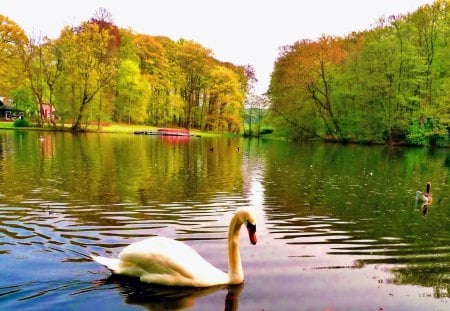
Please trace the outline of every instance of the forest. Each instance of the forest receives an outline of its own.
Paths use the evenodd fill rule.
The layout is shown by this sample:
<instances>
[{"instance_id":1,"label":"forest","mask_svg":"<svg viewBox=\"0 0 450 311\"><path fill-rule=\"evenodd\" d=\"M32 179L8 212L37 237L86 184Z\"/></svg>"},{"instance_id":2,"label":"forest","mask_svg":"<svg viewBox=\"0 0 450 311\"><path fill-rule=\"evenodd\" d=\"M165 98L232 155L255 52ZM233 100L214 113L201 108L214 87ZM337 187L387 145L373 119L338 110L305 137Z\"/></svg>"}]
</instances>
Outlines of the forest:
<instances>
[{"instance_id":1,"label":"forest","mask_svg":"<svg viewBox=\"0 0 450 311\"><path fill-rule=\"evenodd\" d=\"M256 78L253 66L236 65L215 59L213 51L194 41L181 39L176 42L166 37L135 33L130 29L122 29L115 25L111 15L105 8L99 8L91 19L78 26L66 26L56 39L27 36L18 24L6 16L0 15L0 95L11 98L14 108L24 111L26 117L34 118L40 126L46 121L39 114L44 103L54 105L56 113L51 123L70 124L72 130L79 131L89 124L100 125L114 122L195 128L207 131L221 131L241 133L243 129L244 106L247 92Z\"/></svg>"},{"instance_id":2,"label":"forest","mask_svg":"<svg viewBox=\"0 0 450 311\"><path fill-rule=\"evenodd\" d=\"M380 18L372 29L348 34L344 37L322 36L316 40L301 40L281 48L274 66L268 93L271 101L269 112L274 126L286 136L301 140L314 139L347 142L446 146L450 144L450 1L438 0L432 4L423 6L408 14Z\"/></svg>"},{"instance_id":3,"label":"forest","mask_svg":"<svg viewBox=\"0 0 450 311\"><path fill-rule=\"evenodd\" d=\"M248 135L257 135L266 132L297 140L319 140L362 143L401 144L424 146L450 146L450 0L436 0L433 4L425 5L410 13L380 18L371 29L351 33L343 37L324 35L314 40L304 39L282 47L275 62L268 91L263 95L254 94L254 84L257 80L254 68L250 65L237 65L217 60L211 50L192 40L180 39L176 42L167 37L142 34L116 26L110 13L105 9L99 8L90 19L78 26L66 26L56 39L27 36L20 26L6 16L0 15L0 95L12 98L14 106L43 126L45 120L37 117L43 103L51 103L56 109L54 124L71 124L71 130L80 131L87 125L103 125L111 122L192 128L208 131L243 133L245 123Z\"/></svg>"}]
</instances>

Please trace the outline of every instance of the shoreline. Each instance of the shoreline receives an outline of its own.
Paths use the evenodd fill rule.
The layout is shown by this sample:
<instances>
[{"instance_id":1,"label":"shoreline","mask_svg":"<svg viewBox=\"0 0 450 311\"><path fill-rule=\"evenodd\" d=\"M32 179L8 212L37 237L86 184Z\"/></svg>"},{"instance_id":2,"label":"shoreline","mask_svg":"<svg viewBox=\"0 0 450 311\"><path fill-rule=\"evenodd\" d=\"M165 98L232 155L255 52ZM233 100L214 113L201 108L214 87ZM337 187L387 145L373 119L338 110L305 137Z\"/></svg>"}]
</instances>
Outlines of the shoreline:
<instances>
[{"instance_id":1,"label":"shoreline","mask_svg":"<svg viewBox=\"0 0 450 311\"><path fill-rule=\"evenodd\" d=\"M70 130L70 126L66 125L62 126L58 125L55 127L51 126L35 127L37 126L23 127L14 127L12 122L4 121L0 121L0 130L19 130L42 131L67 132L74 133L97 133L126 134L135 134L136 132L157 131L160 127L155 126L143 125L132 125L117 123L112 123L109 125L104 126L100 126L100 128L96 125L89 125L80 131L76 131ZM234 135L229 133L211 132L206 132L199 130L195 129L191 129L191 134L195 136L210 137L217 136L221 136ZM182 129L184 128L174 127L174 129Z\"/></svg>"},{"instance_id":2,"label":"shoreline","mask_svg":"<svg viewBox=\"0 0 450 311\"><path fill-rule=\"evenodd\" d=\"M100 128L96 125L89 125L81 131L74 131L70 130L70 126L65 126L63 127L59 125L55 127L49 126L38 127L34 126L26 127L14 127L12 122L4 121L0 121L0 130L23 130L67 132L74 133L91 133L130 134L136 135L136 132L147 132L156 131L161 127L146 125L132 125L117 123L112 123L108 125L100 126ZM296 142L296 143L311 142L317 142L338 144L345 145L356 145L379 146L401 147L420 148L427 148L450 149L450 146L424 145L415 145L400 141L396 142L371 141L343 140L322 139L304 140L297 140L290 138L273 135L264 135L257 137L251 137L251 139L257 139L261 138L266 139L279 139ZM191 135L199 137L240 136L244 137L244 134L236 134L221 132L207 132L195 129L191 129ZM185 129L178 127L172 127L175 129Z\"/></svg>"}]
</instances>

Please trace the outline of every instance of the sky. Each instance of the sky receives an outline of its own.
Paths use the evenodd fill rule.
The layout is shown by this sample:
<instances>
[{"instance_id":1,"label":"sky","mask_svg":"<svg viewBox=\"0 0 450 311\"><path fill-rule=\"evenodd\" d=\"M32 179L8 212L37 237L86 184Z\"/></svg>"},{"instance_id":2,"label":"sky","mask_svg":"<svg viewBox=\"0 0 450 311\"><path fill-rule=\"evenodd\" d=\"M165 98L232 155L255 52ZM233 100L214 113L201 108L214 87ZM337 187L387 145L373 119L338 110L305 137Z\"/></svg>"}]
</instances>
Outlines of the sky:
<instances>
[{"instance_id":1,"label":"sky","mask_svg":"<svg viewBox=\"0 0 450 311\"><path fill-rule=\"evenodd\" d=\"M53 0L0 0L0 13L11 19L24 29L28 36L57 38L65 25L78 25L82 22L89 20L100 7L107 9L112 15L114 23L121 28L128 28L142 34L167 36L175 41L181 38L192 40L213 51L214 56L217 60L230 62L236 65L252 65L255 69L258 81L255 86L256 92L262 94L267 91L270 81L270 76L281 46L292 44L298 40L319 38L322 34L340 36L344 36L354 31L359 31L372 28L379 18L412 12L424 4L432 4L434 0L125 0L79 0L75 1Z\"/></svg>"}]
</instances>

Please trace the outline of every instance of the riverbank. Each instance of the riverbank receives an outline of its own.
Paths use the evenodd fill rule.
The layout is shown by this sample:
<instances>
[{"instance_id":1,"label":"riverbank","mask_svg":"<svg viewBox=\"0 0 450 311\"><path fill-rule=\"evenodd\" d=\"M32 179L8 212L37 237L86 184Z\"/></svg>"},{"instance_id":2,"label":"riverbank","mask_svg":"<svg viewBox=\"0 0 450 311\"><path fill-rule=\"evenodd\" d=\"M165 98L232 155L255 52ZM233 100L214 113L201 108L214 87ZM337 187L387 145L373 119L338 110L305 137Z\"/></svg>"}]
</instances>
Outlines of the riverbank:
<instances>
[{"instance_id":1,"label":"riverbank","mask_svg":"<svg viewBox=\"0 0 450 311\"><path fill-rule=\"evenodd\" d=\"M87 125L84 129L83 127L83 132L98 133L131 134L133 134L136 132L140 132L157 131L159 127L144 125L133 125L118 123L114 123L107 125L103 126L91 125ZM70 131L70 125L63 125L65 126L58 125L55 127L46 125L42 127L31 126L29 127L14 127L13 122L0 121L0 129L17 130L23 130L46 131ZM189 130L193 135L197 136L208 137L230 135L236 135L234 134L218 132L206 132L194 129Z\"/></svg>"},{"instance_id":2,"label":"riverbank","mask_svg":"<svg viewBox=\"0 0 450 311\"><path fill-rule=\"evenodd\" d=\"M144 125L132 125L120 123L112 123L110 124L101 126L93 125L88 125L83 128L83 132L98 133L129 134L133 134L137 132L156 132L160 127ZM379 145L405 147L416 147L420 148L427 147L431 147L449 149L450 145L444 145L440 146L432 145L415 145L409 144L405 141L392 142L378 141L373 140L369 141L354 140L348 139L347 140L319 139L307 140L310 141L320 141L325 143L344 144L369 145ZM13 122L0 121L0 129L15 130L53 131L63 131L72 132L69 124L63 126L59 125L55 127L47 125L40 127L33 126L27 127L14 127ZM193 136L209 137L230 136L240 136L240 134L235 134L223 132L207 132L195 129L191 129L190 132ZM264 134L258 138L262 138L272 140L283 140L301 142L303 141L281 136L274 133ZM250 137L248 136L242 135L245 137Z\"/></svg>"}]
</instances>

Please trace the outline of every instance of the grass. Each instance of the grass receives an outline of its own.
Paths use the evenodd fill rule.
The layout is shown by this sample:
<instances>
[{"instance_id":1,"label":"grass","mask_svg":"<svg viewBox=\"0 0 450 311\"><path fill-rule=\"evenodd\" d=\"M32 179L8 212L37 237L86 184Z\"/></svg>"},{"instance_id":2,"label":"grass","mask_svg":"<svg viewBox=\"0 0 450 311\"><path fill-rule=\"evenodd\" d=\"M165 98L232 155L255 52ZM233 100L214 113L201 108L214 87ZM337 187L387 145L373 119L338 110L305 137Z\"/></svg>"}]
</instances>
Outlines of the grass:
<instances>
[{"instance_id":1,"label":"grass","mask_svg":"<svg viewBox=\"0 0 450 311\"><path fill-rule=\"evenodd\" d=\"M9 129L14 128L13 123L13 122L0 121L0 129Z\"/></svg>"},{"instance_id":2,"label":"grass","mask_svg":"<svg viewBox=\"0 0 450 311\"><path fill-rule=\"evenodd\" d=\"M115 123L105 126L101 126L100 128L96 125L89 125L84 129L86 132L103 133L132 134L137 131L156 131L159 127L144 125L132 125L120 123ZM71 125L67 125L61 126L59 123L56 128L46 125L43 127L37 127L33 126L29 127L14 127L12 122L0 121L0 129L14 129L27 130L50 131L68 131ZM203 137L212 137L217 136L230 135L228 133L214 132L205 132L195 129L191 129L191 134L195 135L199 135Z\"/></svg>"}]
</instances>

